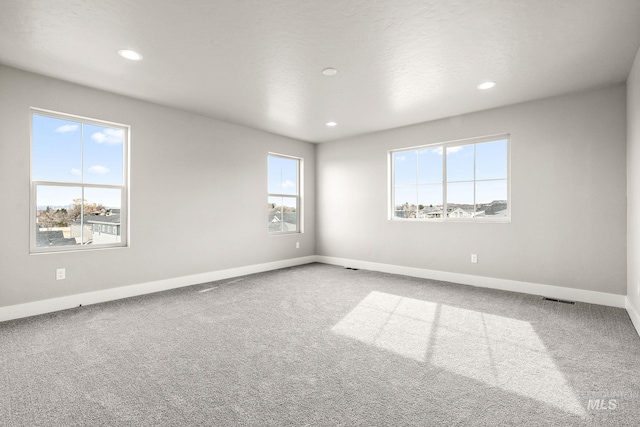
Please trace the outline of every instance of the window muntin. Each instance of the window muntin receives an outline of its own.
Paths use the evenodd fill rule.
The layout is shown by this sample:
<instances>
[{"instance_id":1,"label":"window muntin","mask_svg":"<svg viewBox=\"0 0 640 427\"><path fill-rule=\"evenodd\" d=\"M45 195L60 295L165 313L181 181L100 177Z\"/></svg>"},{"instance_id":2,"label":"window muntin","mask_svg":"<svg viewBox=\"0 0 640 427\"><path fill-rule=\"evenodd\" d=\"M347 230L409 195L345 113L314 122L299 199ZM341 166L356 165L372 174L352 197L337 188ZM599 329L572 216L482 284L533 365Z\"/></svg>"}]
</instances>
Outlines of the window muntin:
<instances>
[{"instance_id":1,"label":"window muntin","mask_svg":"<svg viewBox=\"0 0 640 427\"><path fill-rule=\"evenodd\" d=\"M36 109L32 109L31 168L31 217L35 220L31 227L30 252L52 252L103 247L126 246L126 232L121 232L109 238L101 237L99 222L107 223L120 230L127 230L127 183L128 126Z\"/></svg>"},{"instance_id":2,"label":"window muntin","mask_svg":"<svg viewBox=\"0 0 640 427\"><path fill-rule=\"evenodd\" d=\"M269 233L277 234L280 233L297 233L301 232L300 203L300 183L302 159L274 154L268 154L268 227Z\"/></svg>"},{"instance_id":3,"label":"window muntin","mask_svg":"<svg viewBox=\"0 0 640 427\"><path fill-rule=\"evenodd\" d=\"M506 221L510 219L508 163L509 155L509 135L501 135L495 137L432 145L399 150L390 152L391 182L391 219L446 220L451 219L477 221Z\"/></svg>"}]
</instances>

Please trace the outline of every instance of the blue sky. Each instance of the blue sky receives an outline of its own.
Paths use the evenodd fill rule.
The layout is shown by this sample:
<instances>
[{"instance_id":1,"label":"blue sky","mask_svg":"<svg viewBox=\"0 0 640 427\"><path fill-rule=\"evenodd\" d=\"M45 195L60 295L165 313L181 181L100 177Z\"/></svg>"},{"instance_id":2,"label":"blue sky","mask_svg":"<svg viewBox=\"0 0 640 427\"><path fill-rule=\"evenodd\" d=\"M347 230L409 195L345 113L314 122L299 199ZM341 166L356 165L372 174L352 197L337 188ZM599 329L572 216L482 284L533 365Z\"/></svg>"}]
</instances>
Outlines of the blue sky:
<instances>
[{"instance_id":1,"label":"blue sky","mask_svg":"<svg viewBox=\"0 0 640 427\"><path fill-rule=\"evenodd\" d=\"M37 114L33 114L32 129L32 178L37 181L55 181L59 182L122 185L124 180L123 169L124 147L124 131L121 129L85 124L78 121L66 120ZM39 186L36 203L39 206L49 205L64 206L71 204L74 198L81 198L81 187L49 187ZM94 189L86 188L84 197L88 202L102 204L108 207L119 208L121 203L120 190L108 189Z\"/></svg>"},{"instance_id":2,"label":"blue sky","mask_svg":"<svg viewBox=\"0 0 640 427\"><path fill-rule=\"evenodd\" d=\"M448 203L461 203L470 204L474 203L474 186L473 182L474 178L474 155L475 157L475 180L475 203L486 203L496 200L507 200L507 140L492 141L492 142L446 147L447 187ZM397 152L393 154L394 167L395 205L407 203L418 205L441 205L443 201L442 189L443 171L443 147L434 147L415 150ZM495 180L499 181L481 181L479 180Z\"/></svg>"}]
</instances>

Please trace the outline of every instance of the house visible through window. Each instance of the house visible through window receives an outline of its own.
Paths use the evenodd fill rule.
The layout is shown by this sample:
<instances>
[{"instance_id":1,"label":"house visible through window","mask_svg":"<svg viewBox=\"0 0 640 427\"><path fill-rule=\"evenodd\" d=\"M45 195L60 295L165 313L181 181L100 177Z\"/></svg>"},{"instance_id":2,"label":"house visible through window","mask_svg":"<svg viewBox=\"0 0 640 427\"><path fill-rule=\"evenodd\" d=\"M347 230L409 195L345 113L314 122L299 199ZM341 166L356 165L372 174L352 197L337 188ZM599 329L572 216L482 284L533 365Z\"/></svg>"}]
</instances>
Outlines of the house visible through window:
<instances>
[{"instance_id":1,"label":"house visible through window","mask_svg":"<svg viewBox=\"0 0 640 427\"><path fill-rule=\"evenodd\" d=\"M121 125L41 110L32 109L31 172L31 252L41 252L86 249L97 247L126 246L127 214L127 180L128 126ZM115 233L105 233L105 224L113 225Z\"/></svg>"},{"instance_id":2,"label":"house visible through window","mask_svg":"<svg viewBox=\"0 0 640 427\"><path fill-rule=\"evenodd\" d=\"M391 219L429 220L434 219L446 220L497 221L508 221L510 217L509 188L509 134L501 136L418 147L390 152L391 181Z\"/></svg>"},{"instance_id":3,"label":"house visible through window","mask_svg":"<svg viewBox=\"0 0 640 427\"><path fill-rule=\"evenodd\" d=\"M268 157L268 229L270 233L286 233L301 232L300 201L300 180L302 163L302 159L273 154L269 154Z\"/></svg>"}]
</instances>

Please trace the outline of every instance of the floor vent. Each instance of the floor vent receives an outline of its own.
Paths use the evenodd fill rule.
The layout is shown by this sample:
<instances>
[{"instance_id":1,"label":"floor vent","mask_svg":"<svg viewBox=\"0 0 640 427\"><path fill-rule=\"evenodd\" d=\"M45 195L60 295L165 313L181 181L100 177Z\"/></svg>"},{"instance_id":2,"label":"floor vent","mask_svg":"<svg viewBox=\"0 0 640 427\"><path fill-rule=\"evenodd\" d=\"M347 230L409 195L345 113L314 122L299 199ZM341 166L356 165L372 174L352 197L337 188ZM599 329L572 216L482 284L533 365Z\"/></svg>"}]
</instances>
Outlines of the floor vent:
<instances>
[{"instance_id":1,"label":"floor vent","mask_svg":"<svg viewBox=\"0 0 640 427\"><path fill-rule=\"evenodd\" d=\"M356 271L360 269L357 268L346 267L344 268L348 270L352 270Z\"/></svg>"},{"instance_id":2,"label":"floor vent","mask_svg":"<svg viewBox=\"0 0 640 427\"><path fill-rule=\"evenodd\" d=\"M551 298L545 297L542 298L542 299L547 301L560 302L558 303L570 304L572 305L576 303L573 301L564 300Z\"/></svg>"}]
</instances>

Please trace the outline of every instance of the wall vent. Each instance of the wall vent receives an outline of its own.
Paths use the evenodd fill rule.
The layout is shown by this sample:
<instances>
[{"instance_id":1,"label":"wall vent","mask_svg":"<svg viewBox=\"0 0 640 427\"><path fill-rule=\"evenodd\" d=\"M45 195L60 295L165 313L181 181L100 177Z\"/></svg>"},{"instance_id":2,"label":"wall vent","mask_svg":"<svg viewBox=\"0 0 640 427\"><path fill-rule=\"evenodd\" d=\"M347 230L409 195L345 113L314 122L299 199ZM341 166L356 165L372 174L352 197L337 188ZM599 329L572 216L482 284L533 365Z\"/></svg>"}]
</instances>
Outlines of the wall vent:
<instances>
[{"instance_id":1,"label":"wall vent","mask_svg":"<svg viewBox=\"0 0 640 427\"><path fill-rule=\"evenodd\" d=\"M353 270L355 271L360 270L358 268L346 267L344 268L348 270Z\"/></svg>"},{"instance_id":2,"label":"wall vent","mask_svg":"<svg viewBox=\"0 0 640 427\"><path fill-rule=\"evenodd\" d=\"M572 305L576 303L573 301L564 300L552 298L544 297L541 298L544 300L549 301L562 303L566 304L570 304Z\"/></svg>"}]
</instances>

